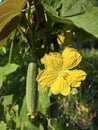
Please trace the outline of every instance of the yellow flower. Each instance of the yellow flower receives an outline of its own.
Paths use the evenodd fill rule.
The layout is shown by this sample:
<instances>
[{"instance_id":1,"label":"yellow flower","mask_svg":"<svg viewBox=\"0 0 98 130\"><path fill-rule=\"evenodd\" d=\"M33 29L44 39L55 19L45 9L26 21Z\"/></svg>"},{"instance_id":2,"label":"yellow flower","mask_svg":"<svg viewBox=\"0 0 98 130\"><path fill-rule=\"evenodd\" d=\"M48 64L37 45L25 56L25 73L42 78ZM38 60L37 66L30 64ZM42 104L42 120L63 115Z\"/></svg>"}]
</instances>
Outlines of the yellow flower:
<instances>
[{"instance_id":1,"label":"yellow flower","mask_svg":"<svg viewBox=\"0 0 98 130\"><path fill-rule=\"evenodd\" d=\"M61 54L57 52L50 52L49 54L45 54L45 56L41 59L41 63L44 64L45 68L42 72L39 73L37 77L37 81L43 86L41 87L50 87L51 91L53 94L57 94L61 93L61 94L66 96L67 95L70 93L71 87L79 87L81 83L86 77L86 73L82 70L76 70L78 69L73 70L71 69L77 66L80 62L82 58L82 57L75 48L67 47L63 52L62 54Z\"/></svg>"},{"instance_id":2,"label":"yellow flower","mask_svg":"<svg viewBox=\"0 0 98 130\"><path fill-rule=\"evenodd\" d=\"M60 34L57 36L57 43L61 46L59 47L63 46L63 45L65 41L65 36Z\"/></svg>"}]
</instances>

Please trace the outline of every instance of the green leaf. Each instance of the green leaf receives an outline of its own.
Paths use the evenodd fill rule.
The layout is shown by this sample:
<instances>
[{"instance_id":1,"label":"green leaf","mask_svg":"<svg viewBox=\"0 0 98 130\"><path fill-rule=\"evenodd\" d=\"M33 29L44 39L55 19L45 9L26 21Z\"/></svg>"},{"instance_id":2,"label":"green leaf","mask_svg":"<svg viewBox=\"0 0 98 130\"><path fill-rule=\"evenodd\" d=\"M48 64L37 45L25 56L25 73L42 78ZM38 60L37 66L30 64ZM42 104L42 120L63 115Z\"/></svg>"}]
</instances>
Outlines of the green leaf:
<instances>
[{"instance_id":1,"label":"green leaf","mask_svg":"<svg viewBox=\"0 0 98 130\"><path fill-rule=\"evenodd\" d=\"M23 9L25 4L26 4L27 0L19 0L15 1L11 0L6 0L6 1L0 4L0 41L7 37L17 26L19 22L19 18L21 14L22 10Z\"/></svg>"},{"instance_id":2,"label":"green leaf","mask_svg":"<svg viewBox=\"0 0 98 130\"><path fill-rule=\"evenodd\" d=\"M7 106L7 105L11 105L13 100L13 95L8 95L4 96L4 97L2 105Z\"/></svg>"},{"instance_id":3,"label":"green leaf","mask_svg":"<svg viewBox=\"0 0 98 130\"><path fill-rule=\"evenodd\" d=\"M38 111L43 114L47 114L47 112L50 106L50 98L48 94L48 89L47 88L45 89L41 87L43 86L38 85L38 95L39 93L38 97L39 95L38 102Z\"/></svg>"},{"instance_id":4,"label":"green leaf","mask_svg":"<svg viewBox=\"0 0 98 130\"><path fill-rule=\"evenodd\" d=\"M3 67L0 67L0 87L1 87L5 76L6 76L15 71L16 71L16 69L20 66L16 64L8 64Z\"/></svg>"},{"instance_id":5,"label":"green leaf","mask_svg":"<svg viewBox=\"0 0 98 130\"><path fill-rule=\"evenodd\" d=\"M89 7L86 11L86 12L78 16L67 18L71 20L72 20L74 24L78 27L83 29L89 33L93 35L97 38L98 38L98 7Z\"/></svg>"},{"instance_id":6,"label":"green leaf","mask_svg":"<svg viewBox=\"0 0 98 130\"><path fill-rule=\"evenodd\" d=\"M3 77L1 75L0 77L0 88L2 85L3 81Z\"/></svg>"},{"instance_id":7,"label":"green leaf","mask_svg":"<svg viewBox=\"0 0 98 130\"><path fill-rule=\"evenodd\" d=\"M24 96L23 102L20 113L19 118L17 121L17 125L16 123L17 127L17 128L21 128L21 130L25 130L24 129L27 125L28 118L27 113L27 107L26 102L26 98Z\"/></svg>"},{"instance_id":8,"label":"green leaf","mask_svg":"<svg viewBox=\"0 0 98 130\"><path fill-rule=\"evenodd\" d=\"M78 1L75 2L71 0L65 1L67 0L62 0L62 4L63 2L62 7L60 11L60 16L62 17L66 17L73 16L78 14L83 13L84 9L85 11L84 7L82 8L80 3L79 6L77 6L80 1L76 0Z\"/></svg>"},{"instance_id":9,"label":"green leaf","mask_svg":"<svg viewBox=\"0 0 98 130\"><path fill-rule=\"evenodd\" d=\"M6 130L6 125L2 120L0 123L0 130Z\"/></svg>"},{"instance_id":10,"label":"green leaf","mask_svg":"<svg viewBox=\"0 0 98 130\"><path fill-rule=\"evenodd\" d=\"M60 16L62 17L66 17L75 16L81 14L85 12L87 8L88 7L94 4L91 0L61 0L62 6L60 12ZM97 1L95 0L92 1L96 1L96 5L97 3Z\"/></svg>"},{"instance_id":11,"label":"green leaf","mask_svg":"<svg viewBox=\"0 0 98 130\"><path fill-rule=\"evenodd\" d=\"M28 120L27 125L24 130L44 130L43 126L37 121L36 120L36 125L35 125L31 122Z\"/></svg>"},{"instance_id":12,"label":"green leaf","mask_svg":"<svg viewBox=\"0 0 98 130\"><path fill-rule=\"evenodd\" d=\"M23 130L44 130L42 125L39 121L35 120L31 122L30 121L28 116L26 115L28 114L27 109L26 99L24 96L22 107L20 113L19 118L17 122L17 128Z\"/></svg>"},{"instance_id":13,"label":"green leaf","mask_svg":"<svg viewBox=\"0 0 98 130\"><path fill-rule=\"evenodd\" d=\"M52 3L52 4L48 1L50 0L44 1L46 0L40 0L45 9L52 19L56 22L62 23L70 25L74 27L75 26L86 31L87 32L93 35L97 38L98 38L98 8L97 6L93 6L93 5L97 5L97 1L95 0L91 1L91 0L86 1L88 0L61 0L61 5L59 2L59 7L57 10L54 6L56 3L57 2L53 0Z\"/></svg>"}]
</instances>

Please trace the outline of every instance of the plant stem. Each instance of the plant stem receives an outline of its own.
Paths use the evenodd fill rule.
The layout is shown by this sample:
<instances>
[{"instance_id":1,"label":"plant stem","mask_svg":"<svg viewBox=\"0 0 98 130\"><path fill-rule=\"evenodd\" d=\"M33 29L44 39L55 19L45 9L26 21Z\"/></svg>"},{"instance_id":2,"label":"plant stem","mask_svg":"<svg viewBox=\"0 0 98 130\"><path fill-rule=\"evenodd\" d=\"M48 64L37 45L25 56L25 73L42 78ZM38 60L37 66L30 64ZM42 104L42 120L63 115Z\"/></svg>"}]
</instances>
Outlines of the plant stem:
<instances>
[{"instance_id":1,"label":"plant stem","mask_svg":"<svg viewBox=\"0 0 98 130\"><path fill-rule=\"evenodd\" d=\"M11 43L9 55L8 63L10 64L11 62L12 53L13 49L14 42L12 41Z\"/></svg>"},{"instance_id":2,"label":"plant stem","mask_svg":"<svg viewBox=\"0 0 98 130\"><path fill-rule=\"evenodd\" d=\"M17 30L15 30L12 42L11 43L9 55L8 63L10 64L11 63L12 53L14 44L14 40L16 36Z\"/></svg>"}]
</instances>

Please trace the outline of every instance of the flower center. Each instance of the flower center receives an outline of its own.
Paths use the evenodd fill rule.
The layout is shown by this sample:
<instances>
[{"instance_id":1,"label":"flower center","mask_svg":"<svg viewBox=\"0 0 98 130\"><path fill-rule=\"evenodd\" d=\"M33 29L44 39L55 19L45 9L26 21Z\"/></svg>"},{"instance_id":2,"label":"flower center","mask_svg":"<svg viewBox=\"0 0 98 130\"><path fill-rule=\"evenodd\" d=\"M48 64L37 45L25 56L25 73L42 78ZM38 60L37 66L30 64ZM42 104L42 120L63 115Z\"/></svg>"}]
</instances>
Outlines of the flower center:
<instances>
[{"instance_id":1,"label":"flower center","mask_svg":"<svg viewBox=\"0 0 98 130\"><path fill-rule=\"evenodd\" d=\"M68 75L68 74L67 70L61 70L60 72L59 70L59 75L62 77L66 78Z\"/></svg>"}]
</instances>

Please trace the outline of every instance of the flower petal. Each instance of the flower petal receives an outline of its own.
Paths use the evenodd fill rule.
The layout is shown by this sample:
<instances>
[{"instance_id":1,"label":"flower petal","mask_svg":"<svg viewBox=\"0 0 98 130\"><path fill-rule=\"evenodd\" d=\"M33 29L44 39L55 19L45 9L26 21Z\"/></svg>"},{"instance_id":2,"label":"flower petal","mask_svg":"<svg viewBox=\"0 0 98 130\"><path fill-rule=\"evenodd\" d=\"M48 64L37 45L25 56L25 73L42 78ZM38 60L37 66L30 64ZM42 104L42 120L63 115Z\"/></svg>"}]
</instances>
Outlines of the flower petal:
<instances>
[{"instance_id":1,"label":"flower petal","mask_svg":"<svg viewBox=\"0 0 98 130\"><path fill-rule=\"evenodd\" d=\"M50 86L56 79L58 75L58 73L54 71L49 71L45 69L46 70L44 70L38 74L36 79L42 86L43 87L50 87Z\"/></svg>"},{"instance_id":2,"label":"flower petal","mask_svg":"<svg viewBox=\"0 0 98 130\"><path fill-rule=\"evenodd\" d=\"M72 87L79 87L81 83L81 81L85 80L86 76L86 72L81 70L72 70L68 72L69 74L68 78L67 79L71 86Z\"/></svg>"},{"instance_id":3,"label":"flower petal","mask_svg":"<svg viewBox=\"0 0 98 130\"><path fill-rule=\"evenodd\" d=\"M52 54L52 52L48 54L44 54L46 55L41 59L41 63L45 65L45 69L46 68L49 70L57 70L61 69L62 63L62 55L60 53L54 52Z\"/></svg>"},{"instance_id":4,"label":"flower petal","mask_svg":"<svg viewBox=\"0 0 98 130\"><path fill-rule=\"evenodd\" d=\"M57 94L61 93L62 95L67 96L70 92L70 87L66 81L66 80L63 79L65 78L58 76L54 83L51 85L51 91L53 94Z\"/></svg>"},{"instance_id":5,"label":"flower petal","mask_svg":"<svg viewBox=\"0 0 98 130\"><path fill-rule=\"evenodd\" d=\"M63 60L63 64L62 69L72 69L72 68L77 66L80 62L82 58L82 57L78 52L76 49L69 47L65 48L65 49L62 54Z\"/></svg>"}]
</instances>

